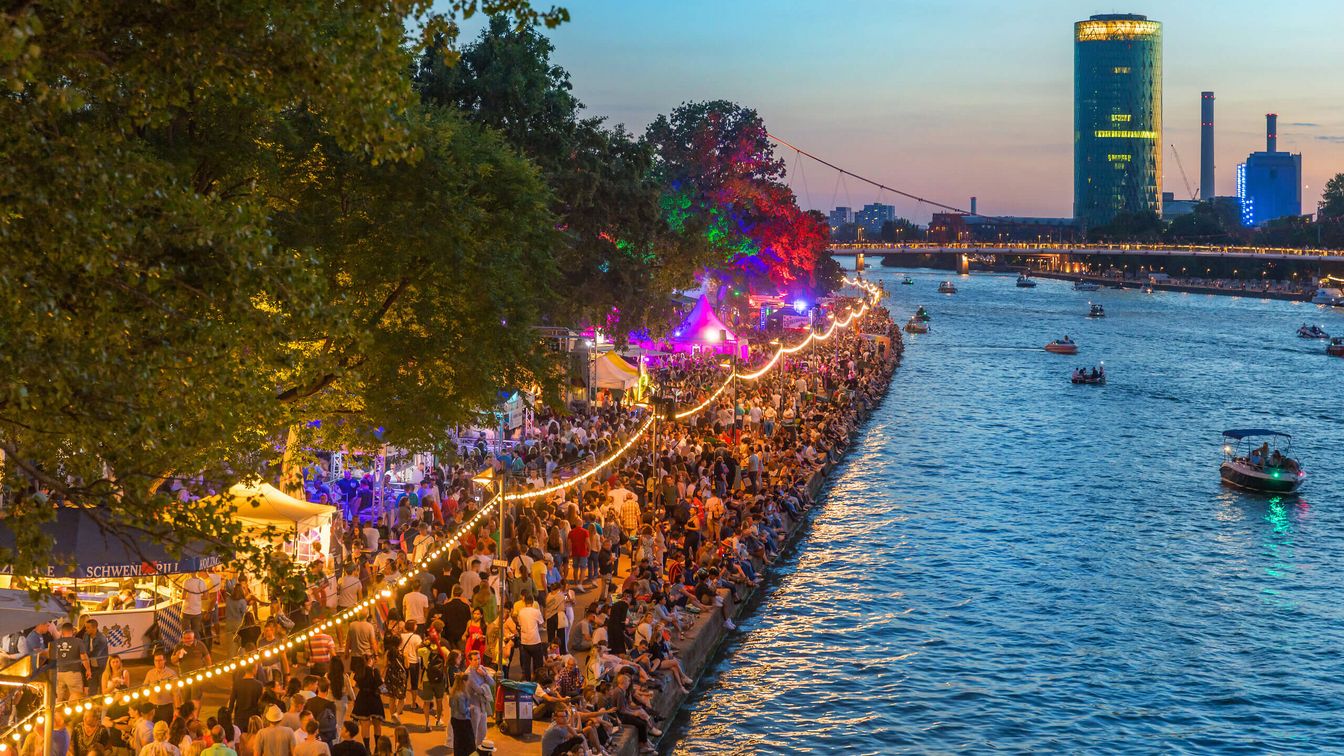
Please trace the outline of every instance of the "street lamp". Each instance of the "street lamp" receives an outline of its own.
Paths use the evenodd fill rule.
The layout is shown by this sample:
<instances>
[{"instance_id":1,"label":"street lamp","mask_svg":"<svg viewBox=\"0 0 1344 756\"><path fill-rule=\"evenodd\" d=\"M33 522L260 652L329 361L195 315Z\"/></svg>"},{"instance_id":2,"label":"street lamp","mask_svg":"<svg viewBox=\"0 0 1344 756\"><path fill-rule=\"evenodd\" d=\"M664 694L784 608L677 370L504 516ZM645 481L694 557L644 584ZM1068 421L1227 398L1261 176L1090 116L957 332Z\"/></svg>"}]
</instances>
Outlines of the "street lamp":
<instances>
[{"instance_id":1,"label":"street lamp","mask_svg":"<svg viewBox=\"0 0 1344 756\"><path fill-rule=\"evenodd\" d=\"M497 575L496 595L497 603L497 619L499 632L495 658L499 666L501 681L508 678L508 660L503 658L505 605L504 592L507 565L504 561L504 535L505 523L504 510L508 471L506 464L497 479L493 466L485 468L472 478L473 482L489 490L493 482L497 486L498 512L498 544L499 548L491 568Z\"/></svg>"}]
</instances>

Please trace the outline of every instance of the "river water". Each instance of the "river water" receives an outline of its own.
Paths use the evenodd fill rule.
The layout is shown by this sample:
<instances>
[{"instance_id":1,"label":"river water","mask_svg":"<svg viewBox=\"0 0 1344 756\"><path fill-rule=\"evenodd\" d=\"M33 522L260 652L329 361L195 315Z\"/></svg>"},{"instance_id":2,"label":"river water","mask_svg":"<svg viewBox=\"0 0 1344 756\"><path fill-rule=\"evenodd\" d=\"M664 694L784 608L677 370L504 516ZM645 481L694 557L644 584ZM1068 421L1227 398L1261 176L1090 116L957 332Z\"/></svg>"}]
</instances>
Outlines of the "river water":
<instances>
[{"instance_id":1,"label":"river water","mask_svg":"<svg viewBox=\"0 0 1344 756\"><path fill-rule=\"evenodd\" d=\"M893 312L902 319L923 303L932 314L932 333L907 337L906 358L887 395L833 480L828 498L799 547L776 571L763 604L740 628L679 719L675 754L1098 753L1299 753L1344 751L1344 447L1344 360L1323 355L1323 343L1294 337L1304 320L1344 334L1344 310L1257 299L1129 291L1074 292L1067 283L1042 279L1037 289L1016 289L1012 275L956 276L956 296L935 293L944 271L911 271L915 286L898 285L904 271L874 268L869 276L886 283ZM1220 430L1232 427L1270 427L1290 432L1309 475L1300 496L1280 500L1240 493L1219 485ZM1104 387L1070 385L1070 368L1105 360L1110 382ZM1041 345L1067 332L1081 345L1076 358L1045 354ZM1086 319L1089 300L1104 304L1107 318Z\"/></svg>"}]
</instances>

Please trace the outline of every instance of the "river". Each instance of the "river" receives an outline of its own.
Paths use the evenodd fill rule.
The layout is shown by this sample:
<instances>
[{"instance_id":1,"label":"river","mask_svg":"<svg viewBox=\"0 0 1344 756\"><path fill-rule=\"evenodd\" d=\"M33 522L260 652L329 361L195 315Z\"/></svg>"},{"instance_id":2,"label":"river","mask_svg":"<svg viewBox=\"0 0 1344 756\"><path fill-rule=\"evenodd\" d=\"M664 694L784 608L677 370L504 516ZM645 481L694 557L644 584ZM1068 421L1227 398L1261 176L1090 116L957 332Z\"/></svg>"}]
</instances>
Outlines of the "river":
<instances>
[{"instance_id":1,"label":"river","mask_svg":"<svg viewBox=\"0 0 1344 756\"><path fill-rule=\"evenodd\" d=\"M1067 283L1042 279L1036 289L1017 289L1011 275L910 271L916 285L898 285L906 271L872 268L868 275L886 285L894 315L903 320L921 303L932 315L932 333L912 336L889 393L833 479L829 495L797 549L777 567L761 607L741 625L676 722L674 754L1101 753L1299 753L1344 751L1344 496L1344 360L1323 355L1324 343L1294 336L1303 321L1344 335L1344 310L1248 298L1110 290L1075 293ZM1230 491L1218 482L1221 429L1269 426L1289 433L1309 475L1300 496L1276 499ZM1105 360L1107 386L1071 386L1070 368ZM1081 345L1076 358L1047 354L1041 345L1067 332ZM939 296L936 283L951 277L960 293ZM1104 319L1085 318L1090 300L1106 306Z\"/></svg>"}]
</instances>

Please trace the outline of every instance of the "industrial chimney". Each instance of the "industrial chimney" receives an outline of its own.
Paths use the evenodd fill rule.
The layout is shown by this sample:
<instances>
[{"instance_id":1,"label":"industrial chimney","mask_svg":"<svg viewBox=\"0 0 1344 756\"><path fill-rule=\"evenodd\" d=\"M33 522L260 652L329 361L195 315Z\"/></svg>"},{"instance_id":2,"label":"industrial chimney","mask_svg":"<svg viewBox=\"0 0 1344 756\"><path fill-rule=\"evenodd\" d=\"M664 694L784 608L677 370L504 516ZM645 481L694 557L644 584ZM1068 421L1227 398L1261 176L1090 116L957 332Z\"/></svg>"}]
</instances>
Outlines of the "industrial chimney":
<instances>
[{"instance_id":1,"label":"industrial chimney","mask_svg":"<svg viewBox=\"0 0 1344 756\"><path fill-rule=\"evenodd\" d=\"M1214 92L1204 90L1201 94L1201 158L1200 181L1200 198L1205 201L1212 199L1215 195L1214 138Z\"/></svg>"},{"instance_id":2,"label":"industrial chimney","mask_svg":"<svg viewBox=\"0 0 1344 756\"><path fill-rule=\"evenodd\" d=\"M973 196L970 199L970 215L977 215L977 198Z\"/></svg>"},{"instance_id":3,"label":"industrial chimney","mask_svg":"<svg viewBox=\"0 0 1344 756\"><path fill-rule=\"evenodd\" d=\"M1266 152L1274 154L1277 150L1277 114L1270 113L1266 115Z\"/></svg>"}]
</instances>

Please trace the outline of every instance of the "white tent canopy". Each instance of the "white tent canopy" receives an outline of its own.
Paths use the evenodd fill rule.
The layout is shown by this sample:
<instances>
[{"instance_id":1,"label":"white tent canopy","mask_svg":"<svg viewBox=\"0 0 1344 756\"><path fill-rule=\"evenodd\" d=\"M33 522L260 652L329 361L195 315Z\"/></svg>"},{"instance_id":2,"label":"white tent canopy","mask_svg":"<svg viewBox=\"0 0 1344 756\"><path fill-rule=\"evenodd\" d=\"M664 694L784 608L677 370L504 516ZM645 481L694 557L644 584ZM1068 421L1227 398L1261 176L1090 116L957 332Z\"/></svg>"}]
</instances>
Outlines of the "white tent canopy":
<instances>
[{"instance_id":1,"label":"white tent canopy","mask_svg":"<svg viewBox=\"0 0 1344 756\"><path fill-rule=\"evenodd\" d=\"M639 384L639 370L628 362L615 352L609 352L596 360L596 384L598 388L615 389L630 389Z\"/></svg>"}]
</instances>

